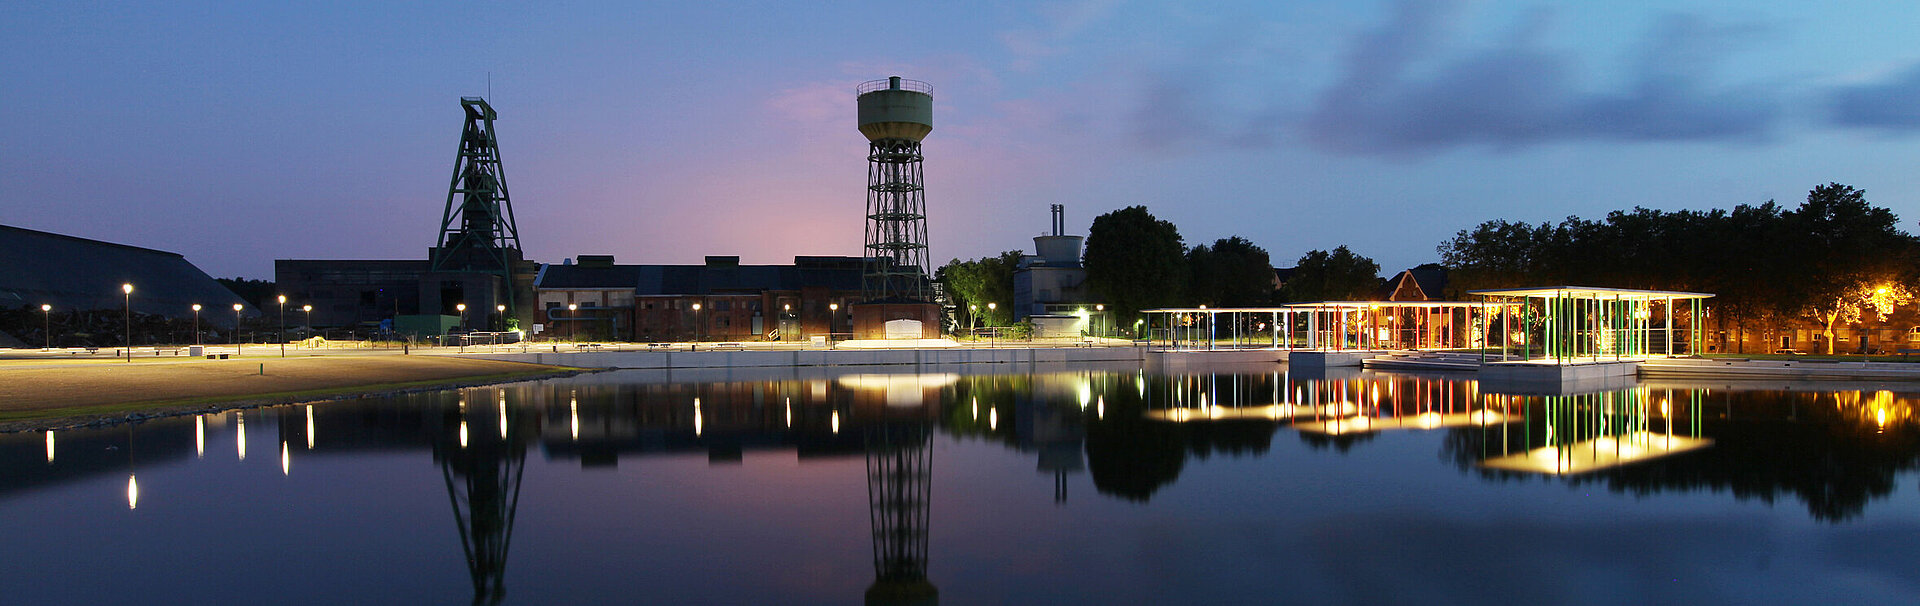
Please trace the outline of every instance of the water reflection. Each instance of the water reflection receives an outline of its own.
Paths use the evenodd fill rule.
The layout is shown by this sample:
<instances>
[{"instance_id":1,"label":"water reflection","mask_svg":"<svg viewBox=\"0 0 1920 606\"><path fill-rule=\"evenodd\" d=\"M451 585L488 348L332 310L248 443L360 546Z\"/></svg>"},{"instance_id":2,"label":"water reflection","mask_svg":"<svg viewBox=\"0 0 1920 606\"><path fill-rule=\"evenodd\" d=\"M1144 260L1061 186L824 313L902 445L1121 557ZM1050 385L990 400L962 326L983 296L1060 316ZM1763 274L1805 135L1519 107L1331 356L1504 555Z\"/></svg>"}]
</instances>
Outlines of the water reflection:
<instances>
[{"instance_id":1,"label":"water reflection","mask_svg":"<svg viewBox=\"0 0 1920 606\"><path fill-rule=\"evenodd\" d=\"M722 470L741 467L750 455L865 466L866 529L832 528L833 532L870 534L873 578L864 595L870 603L929 603L962 584L932 560L943 543L969 541L932 502L956 497L934 483L935 449L946 443L980 443L1013 457L1050 483L1050 496L1037 478L996 478L1004 492L1051 509L1069 506L1069 488L1090 481L1100 499L1146 504L1180 481L1183 472L1215 456L1280 459L1288 467L1390 452L1410 444L1441 455L1443 475L1479 487L1548 482L1642 496L1668 492L1725 493L1741 500L1798 500L1818 521L1850 521L1893 493L1898 474L1920 467L1920 430L1911 411L1916 396L1886 390L1742 391L1676 383L1566 397L1483 393L1473 381L1450 377L1361 373L1305 375L1281 371L1163 374L1131 370L999 374L863 372L753 378L619 373L372 400L198 415L105 429L66 430L47 432L0 435L0 499L28 499L64 486L124 483L126 506L150 517L187 493L260 489L191 484L165 467L250 468L271 477L273 461L246 462L248 418L258 439L279 442L280 487L327 481L324 459L376 452L433 460L441 474L430 488L448 499L457 536L470 587L452 587L480 603L502 603L530 450L536 466L581 474L587 484L629 481L603 471L686 455ZM204 460L205 442L232 432L237 460ZM536 481L525 496L543 508L590 495L547 494ZM291 476L293 443L302 443L302 476ZM1430 455L1393 462L1414 469L1434 466ZM1284 430L1299 442L1277 450L1273 438ZM90 498L117 508L117 496L104 489ZM1245 476L1234 482L1282 484L1284 479ZM941 454L943 470L968 464ZM142 503L141 483L153 491Z\"/></svg>"}]
</instances>

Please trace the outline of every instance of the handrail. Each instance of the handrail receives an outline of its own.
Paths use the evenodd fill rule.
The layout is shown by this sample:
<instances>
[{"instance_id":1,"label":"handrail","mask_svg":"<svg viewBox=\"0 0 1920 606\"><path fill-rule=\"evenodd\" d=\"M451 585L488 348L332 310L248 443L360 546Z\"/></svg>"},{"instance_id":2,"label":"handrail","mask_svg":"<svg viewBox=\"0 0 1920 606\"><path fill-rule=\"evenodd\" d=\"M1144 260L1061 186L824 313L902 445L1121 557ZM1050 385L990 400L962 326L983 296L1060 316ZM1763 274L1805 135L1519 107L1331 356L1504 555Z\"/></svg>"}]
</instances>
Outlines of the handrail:
<instances>
[{"instance_id":1,"label":"handrail","mask_svg":"<svg viewBox=\"0 0 1920 606\"><path fill-rule=\"evenodd\" d=\"M861 94L892 89L892 78L867 81L860 84L856 87L856 93ZM932 89L930 84L923 81L899 78L899 89L931 95Z\"/></svg>"}]
</instances>

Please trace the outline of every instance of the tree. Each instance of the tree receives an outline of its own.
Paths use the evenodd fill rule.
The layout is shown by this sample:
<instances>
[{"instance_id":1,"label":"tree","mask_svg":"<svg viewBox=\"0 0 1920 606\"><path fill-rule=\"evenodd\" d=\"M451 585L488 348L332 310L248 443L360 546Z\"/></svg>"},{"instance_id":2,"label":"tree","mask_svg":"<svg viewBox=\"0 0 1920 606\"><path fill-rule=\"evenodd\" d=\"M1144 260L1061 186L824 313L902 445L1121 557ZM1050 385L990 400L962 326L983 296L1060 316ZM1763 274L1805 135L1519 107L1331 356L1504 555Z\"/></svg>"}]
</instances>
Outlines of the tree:
<instances>
[{"instance_id":1,"label":"tree","mask_svg":"<svg viewBox=\"0 0 1920 606\"><path fill-rule=\"evenodd\" d=\"M1333 251L1313 250L1300 257L1294 272L1282 288L1282 299L1289 302L1358 300L1370 299L1380 287L1379 265L1369 258L1353 254L1344 244Z\"/></svg>"},{"instance_id":2,"label":"tree","mask_svg":"<svg viewBox=\"0 0 1920 606\"><path fill-rule=\"evenodd\" d=\"M1145 206L1134 206L1107 213L1095 218L1089 230L1083 261L1090 289L1108 305L1117 326L1126 328L1142 309L1177 305L1183 302L1188 270L1183 239L1174 225L1151 215Z\"/></svg>"},{"instance_id":3,"label":"tree","mask_svg":"<svg viewBox=\"0 0 1920 606\"><path fill-rule=\"evenodd\" d=\"M1006 251L995 257L986 257L969 261L953 260L936 270L934 279L945 284L946 291L960 313L966 314L961 322L970 327L977 316L987 326L1005 325L1009 322L1013 311L1013 275L1023 255L1020 251Z\"/></svg>"},{"instance_id":4,"label":"tree","mask_svg":"<svg viewBox=\"0 0 1920 606\"><path fill-rule=\"evenodd\" d=\"M1211 247L1199 244L1187 253L1190 277L1188 292L1190 300L1197 303L1220 307L1248 307L1266 305L1272 301L1274 293L1273 281L1275 277L1267 251L1238 236L1215 241Z\"/></svg>"},{"instance_id":5,"label":"tree","mask_svg":"<svg viewBox=\"0 0 1920 606\"><path fill-rule=\"evenodd\" d=\"M1834 323L1859 323L1870 309L1877 320L1883 320L1893 307L1911 302L1914 296L1905 282L1912 278L1915 238L1897 229L1897 218L1890 210L1869 205L1862 190L1834 182L1812 189L1803 205L1785 216L1795 237L1791 241L1798 271L1788 275L1806 296L1804 311L1822 324L1826 352L1834 353Z\"/></svg>"},{"instance_id":6,"label":"tree","mask_svg":"<svg viewBox=\"0 0 1920 606\"><path fill-rule=\"evenodd\" d=\"M1893 282L1879 282L1864 280L1848 286L1839 292L1810 305L1807 312L1822 324L1825 344L1825 354L1835 354L1835 338L1834 327L1836 323L1852 324L1861 322L1871 311L1874 319L1884 321L1894 308L1912 302L1915 294L1905 285ZM1866 345L1864 340L1860 344L1863 349Z\"/></svg>"}]
</instances>

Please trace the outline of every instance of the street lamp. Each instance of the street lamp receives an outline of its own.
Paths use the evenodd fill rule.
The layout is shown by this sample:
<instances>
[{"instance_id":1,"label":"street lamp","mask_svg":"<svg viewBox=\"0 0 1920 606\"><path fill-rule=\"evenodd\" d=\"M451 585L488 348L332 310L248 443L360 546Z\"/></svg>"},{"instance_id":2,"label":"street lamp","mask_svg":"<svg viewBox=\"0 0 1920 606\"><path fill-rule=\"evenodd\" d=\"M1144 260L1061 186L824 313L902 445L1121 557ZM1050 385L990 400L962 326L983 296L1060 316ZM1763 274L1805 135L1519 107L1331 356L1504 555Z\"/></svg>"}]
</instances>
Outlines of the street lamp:
<instances>
[{"instance_id":1,"label":"street lamp","mask_svg":"<svg viewBox=\"0 0 1920 606\"><path fill-rule=\"evenodd\" d=\"M577 304L570 303L567 307L569 312L568 317L568 328L567 335L569 341L573 340L573 332L572 328L574 323L573 320L574 313L577 309Z\"/></svg>"},{"instance_id":2,"label":"street lamp","mask_svg":"<svg viewBox=\"0 0 1920 606\"><path fill-rule=\"evenodd\" d=\"M279 331L276 340L280 341L280 349L281 357L285 358L285 306L287 298L284 294L277 296L280 311L279 316Z\"/></svg>"},{"instance_id":3,"label":"street lamp","mask_svg":"<svg viewBox=\"0 0 1920 606\"><path fill-rule=\"evenodd\" d=\"M830 312L829 321L829 339L835 330L837 322L837 311L839 307L838 303L834 302L829 305Z\"/></svg>"},{"instance_id":4,"label":"street lamp","mask_svg":"<svg viewBox=\"0 0 1920 606\"><path fill-rule=\"evenodd\" d=\"M51 350L50 316L51 304L42 304L41 309L43 312L43 332L45 336L46 344L46 349Z\"/></svg>"},{"instance_id":5,"label":"street lamp","mask_svg":"<svg viewBox=\"0 0 1920 606\"><path fill-rule=\"evenodd\" d=\"M791 305L783 303L782 326L782 341L790 340L793 331L791 324Z\"/></svg>"},{"instance_id":6,"label":"street lamp","mask_svg":"<svg viewBox=\"0 0 1920 606\"><path fill-rule=\"evenodd\" d=\"M1104 321L1104 304L1096 304L1096 311L1099 315L1100 327L1104 328L1106 324ZM1098 331L1101 337L1104 337L1104 330Z\"/></svg>"},{"instance_id":7,"label":"street lamp","mask_svg":"<svg viewBox=\"0 0 1920 606\"><path fill-rule=\"evenodd\" d=\"M232 306L235 313L236 321L236 326L233 335L234 343L236 347L235 356L240 356L242 346L240 339L243 303L236 303Z\"/></svg>"},{"instance_id":8,"label":"street lamp","mask_svg":"<svg viewBox=\"0 0 1920 606\"><path fill-rule=\"evenodd\" d=\"M975 330L978 328L978 316L977 312L978 306L977 304L969 304L969 328Z\"/></svg>"},{"instance_id":9,"label":"street lamp","mask_svg":"<svg viewBox=\"0 0 1920 606\"><path fill-rule=\"evenodd\" d=\"M703 305L697 302L692 304L692 309L694 312L695 321L694 332L694 341L700 341L700 315L699 313Z\"/></svg>"},{"instance_id":10,"label":"street lamp","mask_svg":"<svg viewBox=\"0 0 1920 606\"><path fill-rule=\"evenodd\" d=\"M989 302L988 304L989 314L989 318L997 308L997 302ZM997 331L996 334L997 337Z\"/></svg>"},{"instance_id":11,"label":"street lamp","mask_svg":"<svg viewBox=\"0 0 1920 606\"><path fill-rule=\"evenodd\" d=\"M122 288L125 298L125 314L126 336L127 358L128 362L132 362L131 333L130 306L130 296L134 289L132 283L123 283Z\"/></svg>"},{"instance_id":12,"label":"street lamp","mask_svg":"<svg viewBox=\"0 0 1920 606\"><path fill-rule=\"evenodd\" d=\"M500 324L500 331L504 331L505 325L505 315L506 307L503 303L496 306L497 315L499 316Z\"/></svg>"},{"instance_id":13,"label":"street lamp","mask_svg":"<svg viewBox=\"0 0 1920 606\"><path fill-rule=\"evenodd\" d=\"M465 303L456 303L456 309L459 315L459 320L460 328L465 328L464 319L464 312L466 311L467 307ZM466 334L463 333L459 340L461 353L464 353L464 346L466 342Z\"/></svg>"},{"instance_id":14,"label":"street lamp","mask_svg":"<svg viewBox=\"0 0 1920 606\"><path fill-rule=\"evenodd\" d=\"M198 328L200 313L202 309L202 304L195 303L190 306L194 313L194 327L195 343L196 347L201 346L201 337Z\"/></svg>"}]
</instances>

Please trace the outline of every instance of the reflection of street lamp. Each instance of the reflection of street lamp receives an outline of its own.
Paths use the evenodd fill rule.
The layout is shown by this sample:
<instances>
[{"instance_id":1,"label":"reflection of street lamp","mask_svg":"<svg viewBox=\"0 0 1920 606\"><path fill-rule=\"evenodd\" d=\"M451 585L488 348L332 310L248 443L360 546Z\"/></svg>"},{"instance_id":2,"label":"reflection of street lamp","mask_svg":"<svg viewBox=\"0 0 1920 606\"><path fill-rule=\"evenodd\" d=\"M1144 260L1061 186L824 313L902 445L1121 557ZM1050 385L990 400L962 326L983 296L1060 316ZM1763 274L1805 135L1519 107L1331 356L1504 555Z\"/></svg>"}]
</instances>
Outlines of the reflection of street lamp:
<instances>
[{"instance_id":1,"label":"reflection of street lamp","mask_svg":"<svg viewBox=\"0 0 1920 606\"><path fill-rule=\"evenodd\" d=\"M695 320L694 333L694 341L699 341L700 339L701 328L700 323L700 312L702 308L701 304L697 302L692 304L692 309L694 313Z\"/></svg>"},{"instance_id":2,"label":"reflection of street lamp","mask_svg":"<svg viewBox=\"0 0 1920 606\"><path fill-rule=\"evenodd\" d=\"M233 335L233 341L236 346L235 357L240 355L242 346L240 341L241 325L241 316L243 308L243 303L234 303L233 308L236 319L236 326Z\"/></svg>"},{"instance_id":3,"label":"reflection of street lamp","mask_svg":"<svg viewBox=\"0 0 1920 606\"><path fill-rule=\"evenodd\" d=\"M127 358L128 362L132 362L131 335L130 304L130 296L134 288L131 283L123 283L122 287L125 298L125 313Z\"/></svg>"},{"instance_id":4,"label":"reflection of street lamp","mask_svg":"<svg viewBox=\"0 0 1920 606\"><path fill-rule=\"evenodd\" d=\"M280 342L280 353L283 358L285 357L285 308L287 297L283 294L277 296L279 307L279 331L277 335L276 340Z\"/></svg>"},{"instance_id":5,"label":"reflection of street lamp","mask_svg":"<svg viewBox=\"0 0 1920 606\"><path fill-rule=\"evenodd\" d=\"M51 349L50 316L51 304L42 304L41 309L43 312L43 332L45 333L46 349Z\"/></svg>"},{"instance_id":6,"label":"reflection of street lamp","mask_svg":"<svg viewBox=\"0 0 1920 606\"><path fill-rule=\"evenodd\" d=\"M196 347L201 346L201 338L198 329L199 318L202 308L201 304L195 303L190 306L194 314L194 329L195 343Z\"/></svg>"}]
</instances>

